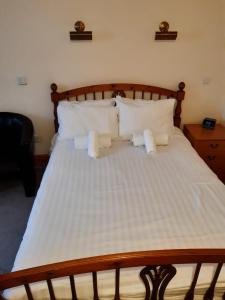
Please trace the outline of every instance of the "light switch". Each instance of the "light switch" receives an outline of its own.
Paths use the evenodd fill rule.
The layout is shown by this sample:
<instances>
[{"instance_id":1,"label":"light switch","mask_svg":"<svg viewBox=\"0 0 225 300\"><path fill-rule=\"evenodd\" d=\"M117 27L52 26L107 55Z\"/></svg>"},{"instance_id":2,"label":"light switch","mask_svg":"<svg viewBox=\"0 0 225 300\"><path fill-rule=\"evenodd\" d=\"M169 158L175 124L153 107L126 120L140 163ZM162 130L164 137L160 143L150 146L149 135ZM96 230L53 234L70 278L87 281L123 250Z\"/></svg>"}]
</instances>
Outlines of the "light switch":
<instances>
[{"instance_id":1,"label":"light switch","mask_svg":"<svg viewBox=\"0 0 225 300\"><path fill-rule=\"evenodd\" d=\"M204 77L202 81L203 85L209 85L211 82L211 78L207 77L205 77L205 79Z\"/></svg>"},{"instance_id":2,"label":"light switch","mask_svg":"<svg viewBox=\"0 0 225 300\"><path fill-rule=\"evenodd\" d=\"M27 85L27 78L24 76L18 76L17 79L17 84L20 85Z\"/></svg>"}]
</instances>

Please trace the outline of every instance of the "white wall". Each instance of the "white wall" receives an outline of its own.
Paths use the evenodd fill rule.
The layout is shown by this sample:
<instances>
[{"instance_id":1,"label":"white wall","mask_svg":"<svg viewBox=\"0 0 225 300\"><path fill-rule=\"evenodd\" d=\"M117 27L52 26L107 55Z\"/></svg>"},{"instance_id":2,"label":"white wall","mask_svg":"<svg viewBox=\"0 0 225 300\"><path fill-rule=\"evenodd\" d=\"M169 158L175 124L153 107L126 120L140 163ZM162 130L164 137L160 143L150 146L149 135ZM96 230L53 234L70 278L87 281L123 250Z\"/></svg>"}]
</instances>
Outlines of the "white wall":
<instances>
[{"instance_id":1,"label":"white wall","mask_svg":"<svg viewBox=\"0 0 225 300\"><path fill-rule=\"evenodd\" d=\"M7 111L14 111L26 114L33 120L36 133L42 141L36 145L36 153L47 153L50 139L53 133L52 111L53 107L50 101L50 82L56 82L62 88L69 88L98 83L117 81L152 84L175 89L179 81L186 81L186 98L183 104L183 122L201 122L202 118L206 116L214 117L220 120L224 99L222 88L225 73L224 66L224 29L223 0L143 0L139 1L133 0L16 0L0 0L0 36L1 40L0 55L0 110ZM73 42L69 41L69 31L73 30L73 23L79 19L85 22L87 30L93 30L93 41ZM154 33L158 28L159 23L164 20L170 22L170 29L179 31L177 41L158 42L154 41ZM26 76L28 80L28 86L18 86L16 82L16 76ZM203 79L209 79L210 83L206 85L202 84Z\"/></svg>"}]
</instances>

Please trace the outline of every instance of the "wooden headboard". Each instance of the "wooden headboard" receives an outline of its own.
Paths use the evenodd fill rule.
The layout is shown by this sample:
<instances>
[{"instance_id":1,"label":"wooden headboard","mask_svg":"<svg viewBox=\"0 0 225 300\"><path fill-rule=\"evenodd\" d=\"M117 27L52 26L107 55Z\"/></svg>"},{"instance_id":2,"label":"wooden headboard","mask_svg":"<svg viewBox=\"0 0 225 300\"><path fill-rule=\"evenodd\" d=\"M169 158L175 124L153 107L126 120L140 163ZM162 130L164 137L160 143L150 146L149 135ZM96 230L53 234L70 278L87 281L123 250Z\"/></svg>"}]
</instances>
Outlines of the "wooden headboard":
<instances>
[{"instance_id":1,"label":"wooden headboard","mask_svg":"<svg viewBox=\"0 0 225 300\"><path fill-rule=\"evenodd\" d=\"M175 98L177 102L176 108L174 114L174 125L180 128L181 120L181 103L184 98L185 94L184 90L185 86L185 82L180 82L178 85L178 90L176 91L154 86L138 84L123 83L103 84L82 87L60 92L57 91L57 85L54 83L51 84L51 99L54 104L54 117L55 131L57 132L58 128L57 107L58 103L63 100L69 100L81 101L90 99L94 100L99 99L103 99L107 98L116 97L116 95L120 95L123 97L127 97L135 99L156 100L171 98Z\"/></svg>"}]
</instances>

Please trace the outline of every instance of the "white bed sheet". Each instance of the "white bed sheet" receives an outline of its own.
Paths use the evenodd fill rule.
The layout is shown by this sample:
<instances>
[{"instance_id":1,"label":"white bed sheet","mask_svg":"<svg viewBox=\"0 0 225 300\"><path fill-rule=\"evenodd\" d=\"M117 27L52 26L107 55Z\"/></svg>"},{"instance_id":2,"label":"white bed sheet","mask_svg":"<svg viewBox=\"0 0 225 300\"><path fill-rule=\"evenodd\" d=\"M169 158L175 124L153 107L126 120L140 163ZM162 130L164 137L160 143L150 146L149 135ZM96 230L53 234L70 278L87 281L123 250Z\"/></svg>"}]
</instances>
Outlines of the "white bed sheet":
<instances>
[{"instance_id":1,"label":"white bed sheet","mask_svg":"<svg viewBox=\"0 0 225 300\"><path fill-rule=\"evenodd\" d=\"M85 150L75 150L73 141L57 141L55 145L46 171L36 198L23 239L14 264L13 271L45 264L78 258L122 252L158 249L193 248L225 248L225 187L192 148L190 144L179 130L171 138L168 146L157 147L157 153L152 156L146 154L144 147L134 147L127 141L114 141L112 148L102 150L100 159L90 159ZM137 272L125 271L126 275L121 277L121 289L122 299L143 298L144 287L137 279ZM180 299L180 294L190 283L193 270L190 266L178 267L179 274L170 284L167 294L167 299ZM114 275L107 272L100 275L100 292L101 298L112 299L114 290L110 283ZM57 296L61 299L69 299L70 295L64 280L57 280L54 284L57 288ZM82 299L89 299L93 297L84 286L87 276L82 276L78 285L78 295ZM201 272L198 293L202 293L209 276L213 271L213 267L207 266L207 272ZM10 299L23 299L24 289L17 288L6 291L5 295ZM43 290L43 284L35 284L33 289L37 299L47 299L48 295ZM225 270L222 270L219 280L223 291L225 279Z\"/></svg>"}]
</instances>

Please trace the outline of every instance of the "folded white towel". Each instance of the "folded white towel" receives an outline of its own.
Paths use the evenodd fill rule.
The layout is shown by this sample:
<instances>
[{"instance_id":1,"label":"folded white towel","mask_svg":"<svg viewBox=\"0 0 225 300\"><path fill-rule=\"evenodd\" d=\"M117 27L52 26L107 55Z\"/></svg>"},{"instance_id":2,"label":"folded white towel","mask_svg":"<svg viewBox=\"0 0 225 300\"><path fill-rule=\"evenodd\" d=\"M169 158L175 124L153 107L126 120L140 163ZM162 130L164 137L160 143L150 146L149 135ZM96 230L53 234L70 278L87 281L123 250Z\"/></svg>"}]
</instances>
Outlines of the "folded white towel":
<instances>
[{"instance_id":1,"label":"folded white towel","mask_svg":"<svg viewBox=\"0 0 225 300\"><path fill-rule=\"evenodd\" d=\"M168 145L169 139L169 138L168 134L167 134L161 133L163 134L158 134L154 136L155 144L158 145Z\"/></svg>"},{"instance_id":2,"label":"folded white towel","mask_svg":"<svg viewBox=\"0 0 225 300\"><path fill-rule=\"evenodd\" d=\"M88 149L88 135L76 135L74 139L74 143L75 149ZM98 135L98 140L100 149L101 148L106 148L111 147L111 136L107 134L100 134L102 135Z\"/></svg>"},{"instance_id":3,"label":"folded white towel","mask_svg":"<svg viewBox=\"0 0 225 300\"><path fill-rule=\"evenodd\" d=\"M156 145L168 145L168 143L169 139L168 134L165 134L161 133L163 134L158 134L154 136L154 140ZM134 146L141 146L145 144L144 140L144 136L143 133L134 133L132 137L132 141Z\"/></svg>"},{"instance_id":4,"label":"folded white towel","mask_svg":"<svg viewBox=\"0 0 225 300\"><path fill-rule=\"evenodd\" d=\"M90 132L89 130L88 139L88 155L93 158L97 158L99 155L99 149L98 136L97 132L91 130Z\"/></svg>"},{"instance_id":5,"label":"folded white towel","mask_svg":"<svg viewBox=\"0 0 225 300\"><path fill-rule=\"evenodd\" d=\"M150 131L152 130L146 129L145 128L143 135L144 135L144 139L146 151L148 154L156 152L156 147L152 132Z\"/></svg>"},{"instance_id":6,"label":"folded white towel","mask_svg":"<svg viewBox=\"0 0 225 300\"><path fill-rule=\"evenodd\" d=\"M111 136L107 134L102 134L100 135L99 136L99 147L104 148L106 148L111 147L112 143Z\"/></svg>"},{"instance_id":7,"label":"folded white towel","mask_svg":"<svg viewBox=\"0 0 225 300\"><path fill-rule=\"evenodd\" d=\"M136 146L140 146L144 145L144 137L143 133L135 133L134 135L133 133L132 139L133 145Z\"/></svg>"}]
</instances>

